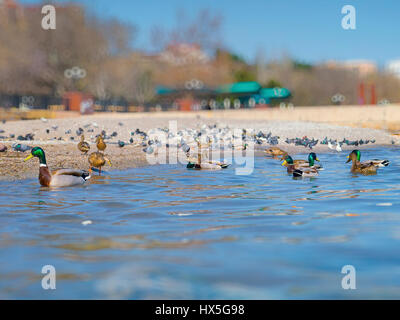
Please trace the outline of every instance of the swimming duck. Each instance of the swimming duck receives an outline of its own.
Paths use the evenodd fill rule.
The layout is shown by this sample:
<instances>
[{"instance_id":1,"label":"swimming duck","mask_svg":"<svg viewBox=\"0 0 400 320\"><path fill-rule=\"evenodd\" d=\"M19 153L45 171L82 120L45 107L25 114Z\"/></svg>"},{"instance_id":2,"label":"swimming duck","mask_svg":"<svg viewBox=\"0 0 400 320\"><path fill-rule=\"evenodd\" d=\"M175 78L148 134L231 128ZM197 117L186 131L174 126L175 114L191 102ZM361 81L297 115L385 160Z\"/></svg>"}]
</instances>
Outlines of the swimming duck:
<instances>
[{"instance_id":1,"label":"swimming duck","mask_svg":"<svg viewBox=\"0 0 400 320\"><path fill-rule=\"evenodd\" d=\"M358 161L362 164L368 164L372 163L377 167L387 167L390 163L390 161L388 160L378 160L380 159L365 160L361 162L361 154L359 150L353 150L353 152L355 152L357 156L357 161Z\"/></svg>"},{"instance_id":2,"label":"swimming duck","mask_svg":"<svg viewBox=\"0 0 400 320\"><path fill-rule=\"evenodd\" d=\"M86 142L84 140L84 135L81 136L81 141L79 142L77 146L80 151L85 155L87 154L87 153L90 149L90 145Z\"/></svg>"},{"instance_id":3,"label":"swimming duck","mask_svg":"<svg viewBox=\"0 0 400 320\"><path fill-rule=\"evenodd\" d=\"M318 170L314 167L309 167L305 166L303 167L300 165L307 165L306 163L296 164L295 165L294 161L291 156L287 155L282 165L287 167L287 171L289 174L293 174L294 177L310 177L317 176L318 174Z\"/></svg>"},{"instance_id":4,"label":"swimming duck","mask_svg":"<svg viewBox=\"0 0 400 320\"><path fill-rule=\"evenodd\" d=\"M92 167L98 168L99 170L99 176L101 173L101 167L103 167L107 161L110 167L111 166L111 162L103 153L99 152L94 152L89 155L88 161L90 165L89 173L90 172L92 172Z\"/></svg>"},{"instance_id":5,"label":"swimming duck","mask_svg":"<svg viewBox=\"0 0 400 320\"><path fill-rule=\"evenodd\" d=\"M287 154L285 151L277 147L272 147L265 150L265 153L273 157L284 156L288 155Z\"/></svg>"},{"instance_id":6,"label":"swimming duck","mask_svg":"<svg viewBox=\"0 0 400 320\"><path fill-rule=\"evenodd\" d=\"M365 175L374 174L377 172L377 166L372 162L367 163L365 162L361 163L359 160L357 152L359 150L354 150L349 154L347 162L345 163L352 161L352 163L351 172L356 173L360 173Z\"/></svg>"},{"instance_id":7,"label":"swimming duck","mask_svg":"<svg viewBox=\"0 0 400 320\"><path fill-rule=\"evenodd\" d=\"M219 170L227 168L229 165L225 163L219 161L203 160L202 157L201 146L199 142L198 143L198 147L199 147L197 155L197 160L196 158L188 157L188 161L187 166L188 169L194 169L201 170L199 169L214 170Z\"/></svg>"},{"instance_id":8,"label":"swimming duck","mask_svg":"<svg viewBox=\"0 0 400 320\"><path fill-rule=\"evenodd\" d=\"M319 175L318 170L314 168L301 168L293 171L293 176L296 177L314 177Z\"/></svg>"},{"instance_id":9,"label":"swimming duck","mask_svg":"<svg viewBox=\"0 0 400 320\"><path fill-rule=\"evenodd\" d=\"M104 149L105 150L107 146L105 142L104 141L103 135L98 135L100 136L97 136L96 140L96 144L98 151L103 151L104 153Z\"/></svg>"},{"instance_id":10,"label":"swimming duck","mask_svg":"<svg viewBox=\"0 0 400 320\"><path fill-rule=\"evenodd\" d=\"M89 173L83 170L69 169L61 169L54 171L50 172L48 167L46 161L45 153L43 149L39 147L35 147L31 150L31 154L23 161L27 161L35 157L39 159L40 164L39 171L39 181L42 186L49 187L62 187L80 185L84 184L90 177Z\"/></svg>"},{"instance_id":11,"label":"swimming duck","mask_svg":"<svg viewBox=\"0 0 400 320\"><path fill-rule=\"evenodd\" d=\"M308 155L308 160L304 160L298 159L294 160L288 155L285 156L280 159L285 161L282 164L282 166L287 166L291 163L297 168L313 168L318 170L322 170L322 166L318 164L315 164L315 161L320 161L317 156L314 152L313 152Z\"/></svg>"}]
</instances>

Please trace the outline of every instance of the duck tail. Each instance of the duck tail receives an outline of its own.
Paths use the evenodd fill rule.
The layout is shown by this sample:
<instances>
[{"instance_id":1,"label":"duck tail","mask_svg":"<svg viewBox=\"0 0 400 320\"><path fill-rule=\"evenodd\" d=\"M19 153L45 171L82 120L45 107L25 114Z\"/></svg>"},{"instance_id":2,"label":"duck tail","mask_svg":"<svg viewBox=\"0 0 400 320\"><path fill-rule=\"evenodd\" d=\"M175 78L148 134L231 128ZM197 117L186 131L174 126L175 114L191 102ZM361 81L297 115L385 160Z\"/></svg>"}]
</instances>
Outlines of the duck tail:
<instances>
[{"instance_id":1,"label":"duck tail","mask_svg":"<svg viewBox=\"0 0 400 320\"><path fill-rule=\"evenodd\" d=\"M384 160L381 162L381 166L386 167L390 164L390 161L388 160Z\"/></svg>"},{"instance_id":2,"label":"duck tail","mask_svg":"<svg viewBox=\"0 0 400 320\"><path fill-rule=\"evenodd\" d=\"M296 177L301 177L303 175L303 171L297 169L293 171L293 176Z\"/></svg>"},{"instance_id":3,"label":"duck tail","mask_svg":"<svg viewBox=\"0 0 400 320\"><path fill-rule=\"evenodd\" d=\"M90 179L91 177L90 173L85 171L82 173L82 178L86 181Z\"/></svg>"}]
</instances>

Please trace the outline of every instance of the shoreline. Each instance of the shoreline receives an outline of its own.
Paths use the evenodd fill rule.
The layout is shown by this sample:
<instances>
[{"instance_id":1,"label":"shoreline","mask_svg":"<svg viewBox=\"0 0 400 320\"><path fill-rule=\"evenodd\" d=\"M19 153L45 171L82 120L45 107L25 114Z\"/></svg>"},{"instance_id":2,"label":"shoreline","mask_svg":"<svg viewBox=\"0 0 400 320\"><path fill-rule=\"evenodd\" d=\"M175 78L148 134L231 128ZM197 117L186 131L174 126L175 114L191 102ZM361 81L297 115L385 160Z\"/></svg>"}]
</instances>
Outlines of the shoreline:
<instances>
[{"instance_id":1,"label":"shoreline","mask_svg":"<svg viewBox=\"0 0 400 320\"><path fill-rule=\"evenodd\" d=\"M269 132L274 136L279 136L279 142L276 146L281 148L293 155L311 152L309 147L289 145L284 140L307 136L310 139L314 138L320 141L311 151L318 153L338 152L319 143L325 138L341 141L345 138L353 140L366 139L374 139L375 143L356 147L343 145L343 153L356 148L361 149L400 145L400 138L382 130L339 126L330 124L300 121L287 121L260 119L257 112L253 118L240 120L234 118L211 118L187 113L178 118L171 115L158 115L154 118L150 114L141 118L134 114L132 116L113 114L108 117L94 115L59 119L9 121L0 125L0 143L6 145L9 150L0 153L0 181L12 181L38 177L38 161L23 162L24 158L28 156L29 151L23 152L12 151L11 145L16 142L30 146L41 146L45 151L48 164L51 169L66 168L89 169L88 157L81 154L77 147L80 137L76 130L82 129L86 141L90 143L91 148L88 154L96 150L95 137L104 129L108 136L106 154L112 162L112 167L106 166L102 168L107 171L128 169L152 165L148 162L142 146L136 142L131 144L128 139L137 137L131 133L138 129L148 132L155 128L169 128L171 124L179 130L187 128L201 130L202 126L217 125L222 128L240 129ZM261 156L263 150L269 147L265 142L261 145L255 145L255 156ZM34 139L29 141L15 140L19 136L24 137L28 134L32 134ZM125 147L118 147L118 141L125 141Z\"/></svg>"}]
</instances>

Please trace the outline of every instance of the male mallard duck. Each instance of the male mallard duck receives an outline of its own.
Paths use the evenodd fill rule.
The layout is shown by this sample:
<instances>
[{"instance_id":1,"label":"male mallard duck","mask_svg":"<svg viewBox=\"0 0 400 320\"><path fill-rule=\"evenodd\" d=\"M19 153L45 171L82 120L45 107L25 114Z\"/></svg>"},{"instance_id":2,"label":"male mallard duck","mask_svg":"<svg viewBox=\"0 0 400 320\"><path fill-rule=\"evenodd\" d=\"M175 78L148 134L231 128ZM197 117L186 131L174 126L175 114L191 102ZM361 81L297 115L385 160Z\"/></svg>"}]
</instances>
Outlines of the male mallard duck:
<instances>
[{"instance_id":1,"label":"male mallard duck","mask_svg":"<svg viewBox=\"0 0 400 320\"><path fill-rule=\"evenodd\" d=\"M372 161L368 163L364 162L362 164L359 160L357 152L359 150L354 150L349 154L347 162L345 163L352 161L352 163L351 172L355 173L359 173L367 175L370 174L375 174L377 171L377 166Z\"/></svg>"},{"instance_id":2,"label":"male mallard duck","mask_svg":"<svg viewBox=\"0 0 400 320\"><path fill-rule=\"evenodd\" d=\"M311 167L321 171L322 167L322 166L318 164L315 163L315 161L320 161L317 156L314 152L310 152L308 156L308 160L304 160L300 159L293 160L294 165L298 167ZM280 160L287 160L285 159L289 156L285 156Z\"/></svg>"},{"instance_id":3,"label":"male mallard duck","mask_svg":"<svg viewBox=\"0 0 400 320\"><path fill-rule=\"evenodd\" d=\"M216 161L204 161L200 163L196 162L193 162L189 161L187 165L187 168L190 169L196 169L201 170L199 169L214 170L218 170L227 168L230 165L225 163Z\"/></svg>"},{"instance_id":4,"label":"male mallard duck","mask_svg":"<svg viewBox=\"0 0 400 320\"><path fill-rule=\"evenodd\" d=\"M237 150L243 150L243 151L247 150L248 145L249 144L245 143L242 145L236 145L232 146L232 149Z\"/></svg>"},{"instance_id":5,"label":"male mallard duck","mask_svg":"<svg viewBox=\"0 0 400 320\"><path fill-rule=\"evenodd\" d=\"M89 168L90 173L92 171L92 167L98 168L99 170L99 176L101 173L101 167L103 167L107 160L107 162L111 167L111 162L103 153L99 152L94 152L89 155L88 161L90 165L90 170Z\"/></svg>"},{"instance_id":6,"label":"male mallard duck","mask_svg":"<svg viewBox=\"0 0 400 320\"><path fill-rule=\"evenodd\" d=\"M277 147L273 147L266 149L265 152L268 155L273 156L271 157L286 156L287 154L287 152Z\"/></svg>"},{"instance_id":7,"label":"male mallard duck","mask_svg":"<svg viewBox=\"0 0 400 320\"><path fill-rule=\"evenodd\" d=\"M287 155L280 160L284 160L284 161L281 166L285 166L287 167L291 164L296 168L294 169L305 168L311 168L319 170L323 169L321 165L315 164L315 161L320 161L314 152L313 152L308 155L308 160L299 160L301 159L294 160L290 157L292 156Z\"/></svg>"},{"instance_id":8,"label":"male mallard duck","mask_svg":"<svg viewBox=\"0 0 400 320\"><path fill-rule=\"evenodd\" d=\"M217 161L205 160L202 159L201 145L198 143L199 148L198 151L197 155L197 159L189 157L188 156L188 161L187 168L190 169L197 169L218 170L227 168L229 165L225 163Z\"/></svg>"},{"instance_id":9,"label":"male mallard duck","mask_svg":"<svg viewBox=\"0 0 400 320\"><path fill-rule=\"evenodd\" d=\"M314 177L319 175L318 170L314 168L301 168L293 171L293 176L296 177Z\"/></svg>"},{"instance_id":10,"label":"male mallard duck","mask_svg":"<svg viewBox=\"0 0 400 320\"><path fill-rule=\"evenodd\" d=\"M362 164L368 164L372 163L377 167L385 167L389 165L390 161L388 160L378 160L380 159L365 160L361 162L361 154L359 150L353 150L353 152L355 152L357 156L357 161L358 161Z\"/></svg>"},{"instance_id":11,"label":"male mallard duck","mask_svg":"<svg viewBox=\"0 0 400 320\"><path fill-rule=\"evenodd\" d=\"M96 144L98 151L103 151L104 153L104 149L105 150L107 146L102 135L98 135L100 136L97 136L96 140Z\"/></svg>"},{"instance_id":12,"label":"male mallard duck","mask_svg":"<svg viewBox=\"0 0 400 320\"><path fill-rule=\"evenodd\" d=\"M305 163L295 164L293 159L288 154L285 159L281 166L287 166L287 171L289 174L293 174L293 176L298 177L302 176L305 177L310 177L317 176L318 172L317 168L307 166L309 164Z\"/></svg>"},{"instance_id":13,"label":"male mallard duck","mask_svg":"<svg viewBox=\"0 0 400 320\"><path fill-rule=\"evenodd\" d=\"M84 170L68 169L62 169L51 172L47 166L45 154L42 148L38 147L34 147L31 151L31 154L23 161L27 161L35 157L39 158L40 163L39 172L39 181L42 186L49 187L64 187L69 186L80 185L90 178L90 174Z\"/></svg>"},{"instance_id":14,"label":"male mallard duck","mask_svg":"<svg viewBox=\"0 0 400 320\"><path fill-rule=\"evenodd\" d=\"M90 149L90 145L86 142L84 140L84 135L81 136L81 141L79 142L77 146L80 151L85 155L87 154L87 153Z\"/></svg>"}]
</instances>

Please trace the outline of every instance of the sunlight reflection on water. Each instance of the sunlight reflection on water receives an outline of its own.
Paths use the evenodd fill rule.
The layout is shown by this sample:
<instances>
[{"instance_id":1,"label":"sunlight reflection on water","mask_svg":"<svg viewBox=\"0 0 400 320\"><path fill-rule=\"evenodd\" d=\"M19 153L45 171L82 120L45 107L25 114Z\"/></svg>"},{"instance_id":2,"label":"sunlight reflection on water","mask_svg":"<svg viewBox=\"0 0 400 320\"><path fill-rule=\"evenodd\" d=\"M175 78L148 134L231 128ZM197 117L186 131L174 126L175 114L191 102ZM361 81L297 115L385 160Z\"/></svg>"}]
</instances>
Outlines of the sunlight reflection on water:
<instances>
[{"instance_id":1,"label":"sunlight reflection on water","mask_svg":"<svg viewBox=\"0 0 400 320\"><path fill-rule=\"evenodd\" d=\"M254 298L400 298L400 291L395 289L400 285L399 257L395 254L400 238L400 189L398 181L400 158L395 147L362 151L364 158L389 158L392 165L380 170L376 176L354 176L349 172L350 166L345 164L347 152L318 155L325 168L317 178L296 180L286 174L279 161L260 157L256 159L254 173L249 176L236 176L233 167L218 172L190 171L180 165L155 166L124 171L115 171L101 177L94 176L86 185L76 188L52 189L40 188L36 179L0 184L0 298L175 298L179 299L202 298ZM341 289L341 267L350 263L359 271L357 289L351 292ZM41 290L41 267L47 264L55 265L58 275L57 290L52 292ZM84 220L92 221L91 225L81 225Z\"/></svg>"}]
</instances>

